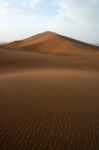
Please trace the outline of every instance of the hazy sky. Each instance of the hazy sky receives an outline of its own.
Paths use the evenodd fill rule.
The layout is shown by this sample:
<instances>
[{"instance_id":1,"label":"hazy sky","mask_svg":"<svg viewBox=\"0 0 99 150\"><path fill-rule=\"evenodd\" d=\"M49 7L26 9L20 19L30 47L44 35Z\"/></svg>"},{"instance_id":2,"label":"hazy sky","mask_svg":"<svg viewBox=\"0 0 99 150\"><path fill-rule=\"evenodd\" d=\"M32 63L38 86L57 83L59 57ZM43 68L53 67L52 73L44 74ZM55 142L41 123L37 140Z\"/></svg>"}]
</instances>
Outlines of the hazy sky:
<instances>
[{"instance_id":1,"label":"hazy sky","mask_svg":"<svg viewBox=\"0 0 99 150\"><path fill-rule=\"evenodd\" d=\"M10 41L17 40L31 36L37 33L42 32L48 30L55 32L81 40L88 42L95 43L99 43L99 0L0 0L0 40L1 42L6 41Z\"/></svg>"}]
</instances>

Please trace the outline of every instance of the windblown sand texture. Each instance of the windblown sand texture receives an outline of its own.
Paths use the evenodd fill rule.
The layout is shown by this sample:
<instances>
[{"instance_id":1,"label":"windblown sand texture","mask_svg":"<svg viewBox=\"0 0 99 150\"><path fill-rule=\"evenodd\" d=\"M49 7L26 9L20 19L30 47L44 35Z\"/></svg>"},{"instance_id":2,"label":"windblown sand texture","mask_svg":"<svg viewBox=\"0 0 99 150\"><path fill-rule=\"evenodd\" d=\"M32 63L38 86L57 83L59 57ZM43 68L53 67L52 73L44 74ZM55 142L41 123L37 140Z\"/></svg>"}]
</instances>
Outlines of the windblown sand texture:
<instances>
[{"instance_id":1,"label":"windblown sand texture","mask_svg":"<svg viewBox=\"0 0 99 150\"><path fill-rule=\"evenodd\" d=\"M80 51L80 47L76 50L77 44L73 50L74 42L72 45L72 40L66 40L69 42L62 44L61 38L54 46L52 50L48 44L48 38L50 42L51 40L49 34L53 34L46 32L43 36L39 35L33 37L29 39L19 42L11 47L12 43L8 44L4 46L0 49L0 150L99 150L99 56L98 47L91 46L81 43L81 46L86 47L82 54L83 48ZM71 48L65 49L58 48L58 43L65 45L68 43L73 46ZM47 42L41 44L40 41L45 41L44 35L48 35ZM39 49L34 49L33 43L38 43Z\"/></svg>"}]
</instances>

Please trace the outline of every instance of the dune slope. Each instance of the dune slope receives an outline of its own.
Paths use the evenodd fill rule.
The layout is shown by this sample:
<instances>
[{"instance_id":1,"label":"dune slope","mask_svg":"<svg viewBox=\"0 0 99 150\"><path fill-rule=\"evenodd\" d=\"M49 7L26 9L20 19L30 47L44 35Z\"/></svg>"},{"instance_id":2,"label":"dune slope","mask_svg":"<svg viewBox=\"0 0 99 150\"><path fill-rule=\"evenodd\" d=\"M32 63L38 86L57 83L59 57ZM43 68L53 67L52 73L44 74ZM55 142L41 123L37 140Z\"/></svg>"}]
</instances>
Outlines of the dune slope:
<instances>
[{"instance_id":1,"label":"dune slope","mask_svg":"<svg viewBox=\"0 0 99 150\"><path fill-rule=\"evenodd\" d=\"M75 69L88 71L92 70L95 71L99 71L99 56L95 55L91 56L83 55L79 56L74 56L68 55L70 56L62 55L55 55L43 54L33 53L25 51L16 51L18 50L13 51L12 49L10 50L4 49L0 49L0 74L13 72L17 72L21 71L21 72L26 70L43 69L41 68L50 69L50 68L57 69Z\"/></svg>"}]
</instances>

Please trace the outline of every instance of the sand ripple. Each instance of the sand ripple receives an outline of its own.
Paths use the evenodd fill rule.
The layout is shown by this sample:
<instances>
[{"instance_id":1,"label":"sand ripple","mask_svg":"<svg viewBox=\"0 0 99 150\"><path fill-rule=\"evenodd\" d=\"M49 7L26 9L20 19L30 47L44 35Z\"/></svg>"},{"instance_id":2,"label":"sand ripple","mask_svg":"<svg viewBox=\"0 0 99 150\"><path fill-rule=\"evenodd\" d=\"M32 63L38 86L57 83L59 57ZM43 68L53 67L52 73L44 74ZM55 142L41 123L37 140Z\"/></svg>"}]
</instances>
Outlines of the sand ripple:
<instances>
[{"instance_id":1,"label":"sand ripple","mask_svg":"<svg viewBox=\"0 0 99 150\"><path fill-rule=\"evenodd\" d=\"M99 92L98 94L99 86L99 77L98 73L94 74L78 72L70 72L68 73L63 71L62 73L56 72L52 72L44 72L42 73L38 72L33 74L22 76L22 75L0 79L0 150L98 150L99 148Z\"/></svg>"}]
</instances>

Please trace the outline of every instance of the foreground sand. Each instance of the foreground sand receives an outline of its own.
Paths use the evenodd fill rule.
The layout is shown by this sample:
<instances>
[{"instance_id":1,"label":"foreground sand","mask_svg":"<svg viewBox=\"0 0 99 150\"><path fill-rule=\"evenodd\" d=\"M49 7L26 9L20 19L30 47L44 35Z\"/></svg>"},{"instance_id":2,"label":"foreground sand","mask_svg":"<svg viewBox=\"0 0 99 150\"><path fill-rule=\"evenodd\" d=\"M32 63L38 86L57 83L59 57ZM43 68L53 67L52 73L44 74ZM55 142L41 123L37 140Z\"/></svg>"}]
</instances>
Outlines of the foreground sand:
<instances>
[{"instance_id":1,"label":"foreground sand","mask_svg":"<svg viewBox=\"0 0 99 150\"><path fill-rule=\"evenodd\" d=\"M3 53L1 49L0 70L0 150L65 150L99 150L99 69L98 71L99 63L99 59L95 56L86 56L88 57L82 56L58 56L40 55L24 53L20 53L5 50Z\"/></svg>"}]
</instances>

